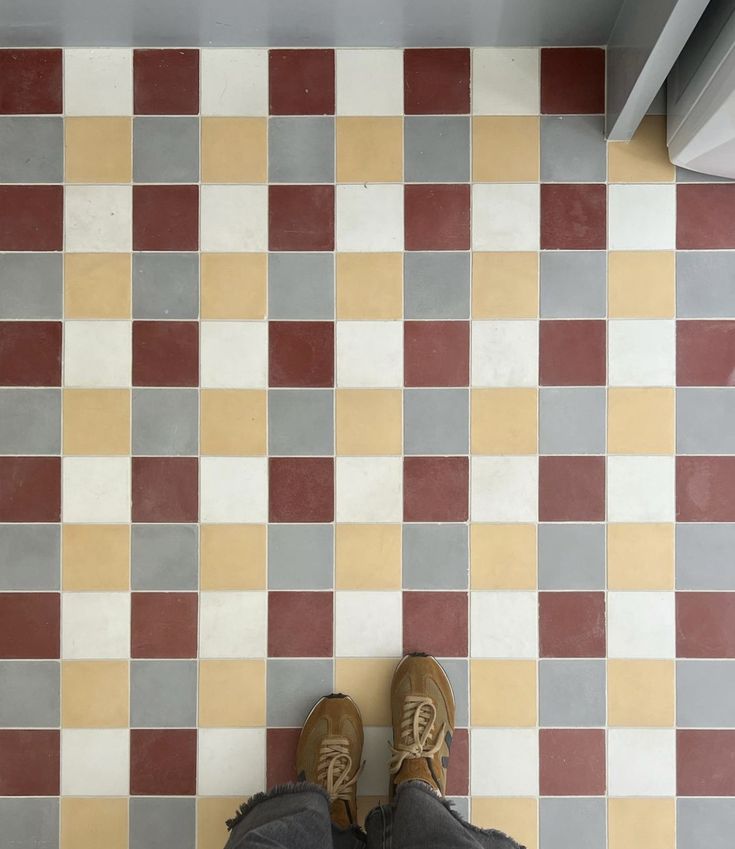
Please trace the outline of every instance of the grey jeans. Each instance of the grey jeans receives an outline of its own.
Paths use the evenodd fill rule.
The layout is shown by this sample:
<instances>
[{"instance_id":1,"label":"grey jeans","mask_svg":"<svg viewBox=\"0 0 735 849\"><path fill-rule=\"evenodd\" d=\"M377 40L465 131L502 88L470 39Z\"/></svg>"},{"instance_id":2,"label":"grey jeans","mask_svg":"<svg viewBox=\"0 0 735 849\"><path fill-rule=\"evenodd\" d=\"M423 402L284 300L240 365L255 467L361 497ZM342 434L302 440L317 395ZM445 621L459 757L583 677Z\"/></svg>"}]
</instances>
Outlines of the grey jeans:
<instances>
[{"instance_id":1,"label":"grey jeans","mask_svg":"<svg viewBox=\"0 0 735 849\"><path fill-rule=\"evenodd\" d=\"M242 806L238 815L228 822L231 832L225 849L355 849L526 849L500 831L480 829L462 820L447 801L437 796L422 782L405 782L399 786L393 803L374 808L367 816L364 832L357 828L339 829L330 822L329 798L321 787L307 783L283 785L266 794L259 794Z\"/></svg>"}]
</instances>

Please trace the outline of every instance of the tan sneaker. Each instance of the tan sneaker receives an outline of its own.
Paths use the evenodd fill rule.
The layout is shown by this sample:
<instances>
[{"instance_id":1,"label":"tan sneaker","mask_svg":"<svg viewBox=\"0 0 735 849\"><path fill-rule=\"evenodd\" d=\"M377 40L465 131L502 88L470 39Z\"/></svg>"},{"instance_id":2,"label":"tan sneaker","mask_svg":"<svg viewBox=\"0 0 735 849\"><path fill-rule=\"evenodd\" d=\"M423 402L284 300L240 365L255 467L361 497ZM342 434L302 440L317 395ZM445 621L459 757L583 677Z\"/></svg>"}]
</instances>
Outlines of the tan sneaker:
<instances>
[{"instance_id":1,"label":"tan sneaker","mask_svg":"<svg viewBox=\"0 0 735 849\"><path fill-rule=\"evenodd\" d=\"M332 822L343 828L357 824L357 814L356 787L359 774L364 737L362 719L356 704L349 696L339 693L323 697L313 708L305 721L298 744L296 760L298 780L318 784L325 788L330 797Z\"/></svg>"},{"instance_id":2,"label":"tan sneaker","mask_svg":"<svg viewBox=\"0 0 735 849\"><path fill-rule=\"evenodd\" d=\"M394 672L391 688L391 705L394 740L390 767L392 796L400 783L410 780L422 780L441 794L445 795L447 770L455 718L455 700L450 682L443 668L434 658L421 653L414 653L403 658Z\"/></svg>"}]
</instances>

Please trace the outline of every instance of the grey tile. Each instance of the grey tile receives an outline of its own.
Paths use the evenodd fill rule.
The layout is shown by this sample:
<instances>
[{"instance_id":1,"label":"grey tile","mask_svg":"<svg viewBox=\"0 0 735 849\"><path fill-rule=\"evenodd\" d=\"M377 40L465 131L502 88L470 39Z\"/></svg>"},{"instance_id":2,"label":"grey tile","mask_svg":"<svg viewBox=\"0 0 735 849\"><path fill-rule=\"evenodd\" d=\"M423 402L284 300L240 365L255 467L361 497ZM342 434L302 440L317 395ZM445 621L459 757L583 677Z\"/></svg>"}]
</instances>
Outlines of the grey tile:
<instances>
[{"instance_id":1,"label":"grey tile","mask_svg":"<svg viewBox=\"0 0 735 849\"><path fill-rule=\"evenodd\" d=\"M59 389L49 388L1 388L0 393L0 454L42 455L59 454L61 450L61 395Z\"/></svg>"},{"instance_id":2,"label":"grey tile","mask_svg":"<svg viewBox=\"0 0 735 849\"><path fill-rule=\"evenodd\" d=\"M448 796L447 798L452 804L454 809L466 823L470 820L469 805L469 798L461 796Z\"/></svg>"},{"instance_id":3,"label":"grey tile","mask_svg":"<svg viewBox=\"0 0 735 849\"><path fill-rule=\"evenodd\" d=\"M601 524L582 524L551 523L538 525L538 580L539 590L586 590L605 589L605 527Z\"/></svg>"},{"instance_id":4,"label":"grey tile","mask_svg":"<svg viewBox=\"0 0 735 849\"><path fill-rule=\"evenodd\" d=\"M198 317L199 309L198 255L194 253L134 253L133 258L133 317L140 319L194 319Z\"/></svg>"},{"instance_id":5,"label":"grey tile","mask_svg":"<svg viewBox=\"0 0 735 849\"><path fill-rule=\"evenodd\" d=\"M333 526L325 524L301 524L297 525L271 524L268 528L268 585L271 590L331 589L333 585Z\"/></svg>"},{"instance_id":6,"label":"grey tile","mask_svg":"<svg viewBox=\"0 0 735 849\"><path fill-rule=\"evenodd\" d=\"M676 394L676 432L677 454L735 454L735 388L700 388L678 388Z\"/></svg>"},{"instance_id":7,"label":"grey tile","mask_svg":"<svg viewBox=\"0 0 735 849\"><path fill-rule=\"evenodd\" d=\"M197 662L190 660L132 660L130 666L130 704L131 714L130 723L131 727L196 727L197 686Z\"/></svg>"},{"instance_id":8,"label":"grey tile","mask_svg":"<svg viewBox=\"0 0 735 849\"><path fill-rule=\"evenodd\" d=\"M58 253L12 253L0 255L0 319L62 319L62 255Z\"/></svg>"},{"instance_id":9,"label":"grey tile","mask_svg":"<svg viewBox=\"0 0 735 849\"><path fill-rule=\"evenodd\" d=\"M468 660L460 658L440 658L439 661L450 679L455 699L455 727L461 728L469 726L468 669Z\"/></svg>"},{"instance_id":10,"label":"grey tile","mask_svg":"<svg viewBox=\"0 0 735 849\"><path fill-rule=\"evenodd\" d=\"M302 455L329 455L333 454L334 436L334 417L333 413L334 395L332 390L310 389L277 389L268 391L268 414L269 454L274 455L297 456Z\"/></svg>"},{"instance_id":11,"label":"grey tile","mask_svg":"<svg viewBox=\"0 0 735 849\"><path fill-rule=\"evenodd\" d=\"M20 798L6 797L0 799L0 821L2 828L0 835L0 848L5 849L59 849L59 798Z\"/></svg>"},{"instance_id":12,"label":"grey tile","mask_svg":"<svg viewBox=\"0 0 735 849\"><path fill-rule=\"evenodd\" d=\"M597 727L604 726L606 721L606 673L604 660L552 660L544 659L539 662L539 701L540 725L546 727Z\"/></svg>"},{"instance_id":13,"label":"grey tile","mask_svg":"<svg viewBox=\"0 0 735 849\"><path fill-rule=\"evenodd\" d=\"M540 453L545 454L605 454L606 410L605 388L583 388L541 388L540 393Z\"/></svg>"},{"instance_id":14,"label":"grey tile","mask_svg":"<svg viewBox=\"0 0 735 849\"><path fill-rule=\"evenodd\" d=\"M664 82L651 103L646 114L659 116L667 114L666 89L666 83Z\"/></svg>"},{"instance_id":15,"label":"grey tile","mask_svg":"<svg viewBox=\"0 0 735 849\"><path fill-rule=\"evenodd\" d=\"M689 251L676 253L677 317L682 318L700 318L731 317L735 316L735 251Z\"/></svg>"},{"instance_id":16,"label":"grey tile","mask_svg":"<svg viewBox=\"0 0 735 849\"><path fill-rule=\"evenodd\" d=\"M197 525L171 524L133 524L132 529L132 560L131 581L133 590L196 590L198 586L198 529Z\"/></svg>"},{"instance_id":17,"label":"grey tile","mask_svg":"<svg viewBox=\"0 0 735 849\"><path fill-rule=\"evenodd\" d=\"M333 660L269 659L267 663L267 726L272 727L296 727L302 725L309 711L321 697L333 691Z\"/></svg>"},{"instance_id":18,"label":"grey tile","mask_svg":"<svg viewBox=\"0 0 735 849\"><path fill-rule=\"evenodd\" d=\"M542 318L602 318L606 317L607 303L606 280L607 256L606 251L543 251L540 255L540 314Z\"/></svg>"},{"instance_id":19,"label":"grey tile","mask_svg":"<svg viewBox=\"0 0 735 849\"><path fill-rule=\"evenodd\" d=\"M470 309L471 274L470 270L471 262L469 253L451 252L411 252L405 254L404 265L404 284L405 318L410 319L455 319L468 318Z\"/></svg>"},{"instance_id":20,"label":"grey tile","mask_svg":"<svg viewBox=\"0 0 735 849\"><path fill-rule=\"evenodd\" d=\"M735 524L723 523L677 523L676 528L676 588L680 590L735 590Z\"/></svg>"},{"instance_id":21,"label":"grey tile","mask_svg":"<svg viewBox=\"0 0 735 849\"><path fill-rule=\"evenodd\" d=\"M544 797L539 800L539 829L541 849L569 849L573 846L585 849L606 849L607 841L606 800L602 798L564 798Z\"/></svg>"},{"instance_id":22,"label":"grey tile","mask_svg":"<svg viewBox=\"0 0 735 849\"><path fill-rule=\"evenodd\" d=\"M334 318L334 259L332 254L324 253L276 253L269 253L268 281L269 317L273 319L330 320Z\"/></svg>"},{"instance_id":23,"label":"grey tile","mask_svg":"<svg viewBox=\"0 0 735 849\"><path fill-rule=\"evenodd\" d=\"M541 181L578 182L602 182L606 180L606 145L604 135L604 116L541 116Z\"/></svg>"},{"instance_id":24,"label":"grey tile","mask_svg":"<svg viewBox=\"0 0 735 849\"><path fill-rule=\"evenodd\" d=\"M469 180L470 170L470 122L468 117L452 116L405 116L404 121L404 140L405 178L406 182L465 182Z\"/></svg>"},{"instance_id":25,"label":"grey tile","mask_svg":"<svg viewBox=\"0 0 735 849\"><path fill-rule=\"evenodd\" d=\"M677 849L732 849L733 835L735 831L735 798L691 798L677 798Z\"/></svg>"},{"instance_id":26,"label":"grey tile","mask_svg":"<svg viewBox=\"0 0 735 849\"><path fill-rule=\"evenodd\" d=\"M134 388L132 396L132 449L134 455L195 455L198 450L198 391L194 388Z\"/></svg>"},{"instance_id":27,"label":"grey tile","mask_svg":"<svg viewBox=\"0 0 735 849\"><path fill-rule=\"evenodd\" d=\"M403 586L407 589L463 589L467 587L468 575L468 533L466 524L425 524L404 524L403 529L402 555L403 565Z\"/></svg>"},{"instance_id":28,"label":"grey tile","mask_svg":"<svg viewBox=\"0 0 735 849\"><path fill-rule=\"evenodd\" d=\"M40 116L1 116L0 121L0 183L58 183L63 181L63 121L62 117Z\"/></svg>"},{"instance_id":29,"label":"grey tile","mask_svg":"<svg viewBox=\"0 0 735 849\"><path fill-rule=\"evenodd\" d=\"M134 118L133 141L133 179L137 182L164 183L170 182L185 183L196 183L199 178L199 119L192 117L138 117Z\"/></svg>"},{"instance_id":30,"label":"grey tile","mask_svg":"<svg viewBox=\"0 0 735 849\"><path fill-rule=\"evenodd\" d=\"M56 662L34 661L0 661L0 727L41 728L58 727L60 723L60 665Z\"/></svg>"},{"instance_id":31,"label":"grey tile","mask_svg":"<svg viewBox=\"0 0 735 849\"><path fill-rule=\"evenodd\" d=\"M676 714L678 727L713 728L732 727L735 714L735 661L729 660L678 660L676 670L677 701Z\"/></svg>"},{"instance_id":32,"label":"grey tile","mask_svg":"<svg viewBox=\"0 0 735 849\"><path fill-rule=\"evenodd\" d=\"M194 849L196 837L196 800L192 798L142 797L132 797L130 801L129 818L130 833L129 838L129 849Z\"/></svg>"},{"instance_id":33,"label":"grey tile","mask_svg":"<svg viewBox=\"0 0 735 849\"><path fill-rule=\"evenodd\" d=\"M708 174L687 169L677 166L676 169L676 183L712 183L731 182L733 181L729 178Z\"/></svg>"},{"instance_id":34,"label":"grey tile","mask_svg":"<svg viewBox=\"0 0 735 849\"><path fill-rule=\"evenodd\" d=\"M270 117L268 133L269 149L269 181L273 183L318 183L334 181L334 119L330 117Z\"/></svg>"},{"instance_id":35,"label":"grey tile","mask_svg":"<svg viewBox=\"0 0 735 849\"><path fill-rule=\"evenodd\" d=\"M0 524L0 590L58 590L60 586L60 527L56 525L26 524Z\"/></svg>"},{"instance_id":36,"label":"grey tile","mask_svg":"<svg viewBox=\"0 0 735 849\"><path fill-rule=\"evenodd\" d=\"M442 454L467 454L469 441L469 409L468 390L461 388L406 388L404 392L404 449L406 454L413 455Z\"/></svg>"}]
</instances>

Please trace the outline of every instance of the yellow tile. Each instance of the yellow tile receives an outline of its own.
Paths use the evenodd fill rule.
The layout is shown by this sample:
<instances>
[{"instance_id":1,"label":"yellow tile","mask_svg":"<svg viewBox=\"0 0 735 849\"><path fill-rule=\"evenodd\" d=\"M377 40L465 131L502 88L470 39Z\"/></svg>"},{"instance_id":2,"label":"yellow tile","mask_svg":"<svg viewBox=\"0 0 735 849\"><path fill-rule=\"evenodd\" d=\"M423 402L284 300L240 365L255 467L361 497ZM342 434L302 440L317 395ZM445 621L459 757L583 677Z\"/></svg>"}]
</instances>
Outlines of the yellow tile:
<instances>
[{"instance_id":1,"label":"yellow tile","mask_svg":"<svg viewBox=\"0 0 735 849\"><path fill-rule=\"evenodd\" d=\"M401 589L401 526L382 524L337 524L336 529L335 551L336 569L336 588L360 590L377 589Z\"/></svg>"},{"instance_id":2,"label":"yellow tile","mask_svg":"<svg viewBox=\"0 0 735 849\"><path fill-rule=\"evenodd\" d=\"M130 391L126 389L65 389L63 395L63 452L68 455L126 455L130 453Z\"/></svg>"},{"instance_id":3,"label":"yellow tile","mask_svg":"<svg viewBox=\"0 0 735 849\"><path fill-rule=\"evenodd\" d=\"M536 798L512 797L475 797L471 800L471 815L472 823L482 828L495 828L509 835L528 849L537 849L538 844L537 839L537 802Z\"/></svg>"},{"instance_id":4,"label":"yellow tile","mask_svg":"<svg viewBox=\"0 0 735 849\"><path fill-rule=\"evenodd\" d=\"M608 452L614 454L673 454L675 450L675 389L663 388L617 388L609 388L608 397Z\"/></svg>"},{"instance_id":5,"label":"yellow tile","mask_svg":"<svg viewBox=\"0 0 735 849\"><path fill-rule=\"evenodd\" d=\"M67 591L98 590L102 591L127 590L130 585L130 533L128 525L84 525L64 524L62 534L63 589Z\"/></svg>"},{"instance_id":6,"label":"yellow tile","mask_svg":"<svg viewBox=\"0 0 735 849\"><path fill-rule=\"evenodd\" d=\"M674 524L608 524L607 533L608 582L609 590L672 590L674 586Z\"/></svg>"},{"instance_id":7,"label":"yellow tile","mask_svg":"<svg viewBox=\"0 0 735 849\"><path fill-rule=\"evenodd\" d=\"M608 849L676 849L676 837L675 798L610 798L608 802Z\"/></svg>"},{"instance_id":8,"label":"yellow tile","mask_svg":"<svg viewBox=\"0 0 735 849\"><path fill-rule=\"evenodd\" d=\"M65 317L74 319L97 318L129 318L131 314L131 260L129 254L112 254L108 253L90 254L68 254L64 255L64 309Z\"/></svg>"},{"instance_id":9,"label":"yellow tile","mask_svg":"<svg viewBox=\"0 0 735 849\"><path fill-rule=\"evenodd\" d=\"M335 679L337 691L350 695L356 702L359 707L365 726L391 726L390 686L393 673L400 658L380 659L336 660Z\"/></svg>"},{"instance_id":10,"label":"yellow tile","mask_svg":"<svg viewBox=\"0 0 735 849\"><path fill-rule=\"evenodd\" d=\"M608 696L608 722L609 726L656 727L672 727L675 723L675 662L668 660L633 660L609 659L607 688Z\"/></svg>"},{"instance_id":11,"label":"yellow tile","mask_svg":"<svg viewBox=\"0 0 735 849\"><path fill-rule=\"evenodd\" d=\"M341 455L365 456L374 455L393 455L400 454L402 450L402 392L398 389L342 389L336 391L336 454Z\"/></svg>"},{"instance_id":12,"label":"yellow tile","mask_svg":"<svg viewBox=\"0 0 735 849\"><path fill-rule=\"evenodd\" d=\"M103 846L107 849L128 849L128 798L86 798L64 797L61 801L61 814L60 849L98 849Z\"/></svg>"},{"instance_id":13,"label":"yellow tile","mask_svg":"<svg viewBox=\"0 0 735 849\"><path fill-rule=\"evenodd\" d=\"M264 525L205 525L200 528L201 590L235 590L264 589L266 585L266 530Z\"/></svg>"},{"instance_id":14,"label":"yellow tile","mask_svg":"<svg viewBox=\"0 0 735 849\"><path fill-rule=\"evenodd\" d=\"M609 317L614 318L671 318L675 316L676 291L675 286L675 253L671 251L622 251L608 253L608 285Z\"/></svg>"},{"instance_id":15,"label":"yellow tile","mask_svg":"<svg viewBox=\"0 0 735 849\"><path fill-rule=\"evenodd\" d=\"M354 319L401 319L403 314L403 262L402 255L398 253L339 253L336 257L336 282L337 318L345 320Z\"/></svg>"},{"instance_id":16,"label":"yellow tile","mask_svg":"<svg viewBox=\"0 0 735 849\"><path fill-rule=\"evenodd\" d=\"M472 659L470 665L471 687L471 722L472 726L528 727L536 725L537 704L536 687L536 662L532 660L482 660Z\"/></svg>"},{"instance_id":17,"label":"yellow tile","mask_svg":"<svg viewBox=\"0 0 735 849\"><path fill-rule=\"evenodd\" d=\"M675 168L669 159L666 138L666 116L657 116L651 115L643 118L632 139L628 142L609 142L608 147L608 180L612 183L629 183L672 182L675 178Z\"/></svg>"},{"instance_id":18,"label":"yellow tile","mask_svg":"<svg viewBox=\"0 0 735 849\"><path fill-rule=\"evenodd\" d=\"M265 455L267 441L266 410L266 392L262 390L201 390L201 454L206 455L237 456L248 455L252 456Z\"/></svg>"},{"instance_id":19,"label":"yellow tile","mask_svg":"<svg viewBox=\"0 0 735 849\"><path fill-rule=\"evenodd\" d=\"M539 181L539 117L473 117L472 137L473 180L477 182L500 182L504 183L528 181Z\"/></svg>"},{"instance_id":20,"label":"yellow tile","mask_svg":"<svg viewBox=\"0 0 735 849\"><path fill-rule=\"evenodd\" d=\"M265 662L261 660L201 660L199 667L199 725L206 727L248 727L265 725Z\"/></svg>"},{"instance_id":21,"label":"yellow tile","mask_svg":"<svg viewBox=\"0 0 735 849\"><path fill-rule=\"evenodd\" d=\"M538 254L531 252L474 252L472 260L472 313L474 319L509 318L534 318L538 316Z\"/></svg>"},{"instance_id":22,"label":"yellow tile","mask_svg":"<svg viewBox=\"0 0 735 849\"><path fill-rule=\"evenodd\" d=\"M263 117L203 117L201 121L201 180L206 183L261 183L267 181L267 119Z\"/></svg>"},{"instance_id":23,"label":"yellow tile","mask_svg":"<svg viewBox=\"0 0 735 849\"><path fill-rule=\"evenodd\" d=\"M472 523L470 529L471 587L475 589L536 589L536 530L533 524L482 524Z\"/></svg>"},{"instance_id":24,"label":"yellow tile","mask_svg":"<svg viewBox=\"0 0 735 849\"><path fill-rule=\"evenodd\" d=\"M537 450L538 417L537 412L537 393L535 389L517 388L492 388L490 389L473 389L471 408L472 414L471 433L472 453L477 454L500 455L505 454L514 455L535 454Z\"/></svg>"},{"instance_id":25,"label":"yellow tile","mask_svg":"<svg viewBox=\"0 0 735 849\"><path fill-rule=\"evenodd\" d=\"M403 178L403 122L401 117L338 117L336 121L336 156L337 182L346 183L391 182L400 182Z\"/></svg>"},{"instance_id":26,"label":"yellow tile","mask_svg":"<svg viewBox=\"0 0 735 849\"><path fill-rule=\"evenodd\" d=\"M245 800L239 795L238 797L223 797L197 798L197 840L196 845L197 849L221 849L227 843L228 833L225 822L234 816L238 808Z\"/></svg>"},{"instance_id":27,"label":"yellow tile","mask_svg":"<svg viewBox=\"0 0 735 849\"><path fill-rule=\"evenodd\" d=\"M65 122L65 180L69 183L129 183L132 178L132 158L131 119L127 117L66 117Z\"/></svg>"},{"instance_id":28,"label":"yellow tile","mask_svg":"<svg viewBox=\"0 0 735 849\"><path fill-rule=\"evenodd\" d=\"M68 728L111 728L128 726L128 685L129 673L127 661L63 661L62 666L62 726Z\"/></svg>"},{"instance_id":29,"label":"yellow tile","mask_svg":"<svg viewBox=\"0 0 735 849\"><path fill-rule=\"evenodd\" d=\"M266 315L267 289L267 255L263 253L233 254L223 254L202 253L201 258L200 282L201 318L206 319L263 319Z\"/></svg>"}]
</instances>

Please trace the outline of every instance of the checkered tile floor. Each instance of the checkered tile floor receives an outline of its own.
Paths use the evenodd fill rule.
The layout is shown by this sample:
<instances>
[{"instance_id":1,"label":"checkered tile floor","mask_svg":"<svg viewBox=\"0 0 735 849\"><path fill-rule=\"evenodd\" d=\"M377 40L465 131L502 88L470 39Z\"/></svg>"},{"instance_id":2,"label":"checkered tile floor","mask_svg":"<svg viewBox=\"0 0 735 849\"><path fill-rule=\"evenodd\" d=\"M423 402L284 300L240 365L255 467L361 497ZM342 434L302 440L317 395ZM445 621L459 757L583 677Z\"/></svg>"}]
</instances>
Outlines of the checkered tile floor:
<instances>
[{"instance_id":1,"label":"checkered tile floor","mask_svg":"<svg viewBox=\"0 0 735 849\"><path fill-rule=\"evenodd\" d=\"M459 701L449 789L476 823L508 830L532 849L729 849L735 826L735 185L673 169L665 154L665 119L653 110L629 145L603 143L604 51L599 49L209 50L48 50L0 50L0 823L0 845L69 849L221 849L224 819L246 795L291 776L297 729L313 700L334 688L354 694L365 718L368 765L359 785L364 807L386 794L389 674L402 652L422 648L444 659Z\"/></svg>"}]
</instances>

